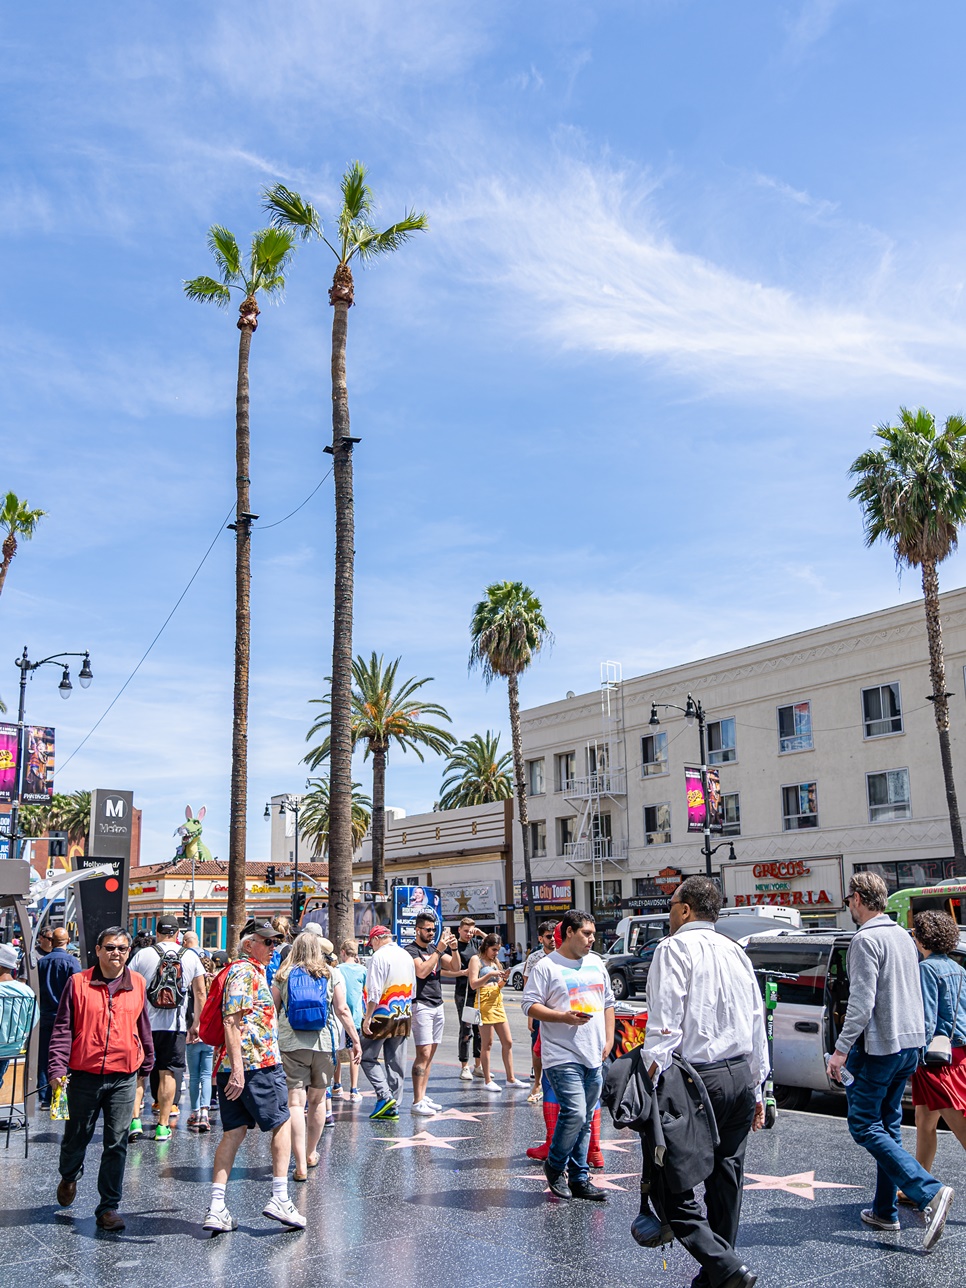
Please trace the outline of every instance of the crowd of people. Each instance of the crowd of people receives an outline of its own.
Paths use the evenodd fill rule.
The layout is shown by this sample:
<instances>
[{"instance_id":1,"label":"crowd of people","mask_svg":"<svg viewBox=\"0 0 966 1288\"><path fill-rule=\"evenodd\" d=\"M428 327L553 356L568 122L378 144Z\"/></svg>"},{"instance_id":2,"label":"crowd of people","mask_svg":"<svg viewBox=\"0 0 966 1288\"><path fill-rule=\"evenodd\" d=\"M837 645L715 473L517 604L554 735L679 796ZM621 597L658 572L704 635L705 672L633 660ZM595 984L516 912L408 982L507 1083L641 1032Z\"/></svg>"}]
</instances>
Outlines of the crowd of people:
<instances>
[{"instance_id":1,"label":"crowd of people","mask_svg":"<svg viewBox=\"0 0 966 1288\"><path fill-rule=\"evenodd\" d=\"M226 1198L236 1151L253 1128L270 1136L273 1187L262 1214L291 1230L307 1224L288 1187L308 1181L337 1096L358 1103L360 1068L376 1095L370 1119L395 1122L404 1108L407 1039L414 1039L410 1113L428 1119L442 1108L430 1095L433 1065L446 1025L441 980L454 978L461 1081L479 1080L488 1093L527 1088L531 1102L552 1098L558 1108L542 1156L549 1192L558 1199L606 1203L607 1195L593 1183L587 1152L602 1096L617 1121L631 1122L643 1140L642 1208L631 1232L648 1247L677 1238L700 1265L693 1288L752 1288L758 1277L737 1251L747 1140L764 1122L762 1087L770 1070L762 997L749 957L729 937L713 933L722 900L716 882L690 876L671 897L670 935L656 947L647 982L647 1025L642 1048L607 1067L616 1029L614 997L589 913L573 910L539 928L540 948L525 960L522 1005L531 1033L532 1082L517 1078L503 994L510 971L500 958L501 940L465 917L453 933L428 912L417 915L413 942L400 947L386 926L373 927L364 964L352 939L336 950L318 925L250 920L241 933L237 957L201 951L196 938L162 917L153 940L110 927L97 938L94 967L82 971L60 929L40 941L40 1000L17 978L17 951L0 944L0 999L10 998L3 1014L19 1012L22 1034L0 1033L0 1079L4 1052L40 1022L40 1104L65 1087L69 1113L60 1150L58 1204L72 1205L98 1119L104 1120L95 1221L107 1232L125 1229L120 1211L127 1149L138 1140L170 1141L188 1071L188 1130L203 1133L220 1124L204 1228L216 1235L238 1228ZM875 874L857 873L850 882L847 906L857 928L848 947L849 1002L828 1069L846 1087L849 1133L876 1163L876 1194L859 1219L879 1231L899 1230L898 1204L907 1203L923 1213L925 1252L936 1246L954 1199L953 1189L933 1175L940 1118L966 1149L966 971L951 957L960 929L944 911L919 912L911 935L885 915L887 887ZM905 1151L900 1132L903 1093L910 1078L917 1126L916 1157ZM500 1042L505 1079L498 1083L491 1063L494 1037ZM145 1131L149 1094L155 1125Z\"/></svg>"}]
</instances>

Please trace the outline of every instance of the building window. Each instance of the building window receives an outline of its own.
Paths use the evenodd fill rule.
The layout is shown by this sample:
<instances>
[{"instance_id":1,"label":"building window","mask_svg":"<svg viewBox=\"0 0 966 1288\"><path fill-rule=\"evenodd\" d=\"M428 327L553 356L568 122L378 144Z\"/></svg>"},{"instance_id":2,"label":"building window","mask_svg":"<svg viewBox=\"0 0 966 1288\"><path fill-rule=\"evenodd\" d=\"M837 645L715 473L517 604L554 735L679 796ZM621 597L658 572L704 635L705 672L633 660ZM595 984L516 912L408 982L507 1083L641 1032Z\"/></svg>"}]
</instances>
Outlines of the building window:
<instances>
[{"instance_id":1,"label":"building window","mask_svg":"<svg viewBox=\"0 0 966 1288\"><path fill-rule=\"evenodd\" d=\"M560 792L569 790L571 784L576 775L576 755L573 750L565 753L559 754L555 757L555 772L556 790Z\"/></svg>"},{"instance_id":2,"label":"building window","mask_svg":"<svg viewBox=\"0 0 966 1288\"><path fill-rule=\"evenodd\" d=\"M668 774L667 739L667 732L658 732L641 738L642 777Z\"/></svg>"},{"instance_id":3,"label":"building window","mask_svg":"<svg viewBox=\"0 0 966 1288\"><path fill-rule=\"evenodd\" d=\"M202 916L202 941L201 946L206 949L221 949L221 916Z\"/></svg>"},{"instance_id":4,"label":"building window","mask_svg":"<svg viewBox=\"0 0 966 1288\"><path fill-rule=\"evenodd\" d=\"M664 844L671 844L671 808L669 803L662 803L652 806L644 806L644 820L645 840L647 845Z\"/></svg>"},{"instance_id":5,"label":"building window","mask_svg":"<svg viewBox=\"0 0 966 1288\"><path fill-rule=\"evenodd\" d=\"M722 835L740 835L740 812L739 792L722 794Z\"/></svg>"},{"instance_id":6,"label":"building window","mask_svg":"<svg viewBox=\"0 0 966 1288\"><path fill-rule=\"evenodd\" d=\"M565 854L567 846L572 844L574 840L574 831L575 815L557 818L557 853L561 855Z\"/></svg>"},{"instance_id":7,"label":"building window","mask_svg":"<svg viewBox=\"0 0 966 1288\"><path fill-rule=\"evenodd\" d=\"M795 830L818 827L817 794L817 786L815 782L782 786L783 830Z\"/></svg>"},{"instance_id":8,"label":"building window","mask_svg":"<svg viewBox=\"0 0 966 1288\"><path fill-rule=\"evenodd\" d=\"M795 752L813 749L810 703L805 701L778 708L779 742L779 753Z\"/></svg>"},{"instance_id":9,"label":"building window","mask_svg":"<svg viewBox=\"0 0 966 1288\"><path fill-rule=\"evenodd\" d=\"M594 857L599 858L611 857L613 852L611 814L607 812L592 815L590 821L591 838L594 844Z\"/></svg>"},{"instance_id":10,"label":"building window","mask_svg":"<svg viewBox=\"0 0 966 1288\"><path fill-rule=\"evenodd\" d=\"M736 761L736 722L734 717L708 723L707 727L708 749L708 763L713 766Z\"/></svg>"},{"instance_id":11,"label":"building window","mask_svg":"<svg viewBox=\"0 0 966 1288\"><path fill-rule=\"evenodd\" d=\"M527 762L527 773L528 795L533 796L543 795L545 791L545 760L541 758Z\"/></svg>"},{"instance_id":12,"label":"building window","mask_svg":"<svg viewBox=\"0 0 966 1288\"><path fill-rule=\"evenodd\" d=\"M546 857L546 820L529 822L530 857Z\"/></svg>"},{"instance_id":13,"label":"building window","mask_svg":"<svg viewBox=\"0 0 966 1288\"><path fill-rule=\"evenodd\" d=\"M892 821L911 817L910 781L908 768L866 774L870 823Z\"/></svg>"},{"instance_id":14,"label":"building window","mask_svg":"<svg viewBox=\"0 0 966 1288\"><path fill-rule=\"evenodd\" d=\"M899 682L893 682L862 690L864 732L866 739L903 732Z\"/></svg>"},{"instance_id":15,"label":"building window","mask_svg":"<svg viewBox=\"0 0 966 1288\"><path fill-rule=\"evenodd\" d=\"M599 928L602 923L613 925L621 916L622 884L621 880L606 880L602 882L586 882L586 889L592 915Z\"/></svg>"}]
</instances>

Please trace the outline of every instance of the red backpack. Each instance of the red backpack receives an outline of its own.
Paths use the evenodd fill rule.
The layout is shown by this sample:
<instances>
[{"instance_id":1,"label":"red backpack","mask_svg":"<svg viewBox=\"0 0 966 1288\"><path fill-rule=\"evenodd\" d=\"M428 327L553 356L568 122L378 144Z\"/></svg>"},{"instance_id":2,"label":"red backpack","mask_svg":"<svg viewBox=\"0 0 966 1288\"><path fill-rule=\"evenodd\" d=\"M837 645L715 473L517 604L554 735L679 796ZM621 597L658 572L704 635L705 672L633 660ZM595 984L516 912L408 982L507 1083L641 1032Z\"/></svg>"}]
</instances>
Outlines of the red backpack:
<instances>
[{"instance_id":1,"label":"red backpack","mask_svg":"<svg viewBox=\"0 0 966 1288\"><path fill-rule=\"evenodd\" d=\"M199 1034L201 1041L217 1049L223 1048L225 1044L225 1034L222 1007L225 984L228 974L234 962L225 967L211 980L207 997L199 1021Z\"/></svg>"}]
</instances>

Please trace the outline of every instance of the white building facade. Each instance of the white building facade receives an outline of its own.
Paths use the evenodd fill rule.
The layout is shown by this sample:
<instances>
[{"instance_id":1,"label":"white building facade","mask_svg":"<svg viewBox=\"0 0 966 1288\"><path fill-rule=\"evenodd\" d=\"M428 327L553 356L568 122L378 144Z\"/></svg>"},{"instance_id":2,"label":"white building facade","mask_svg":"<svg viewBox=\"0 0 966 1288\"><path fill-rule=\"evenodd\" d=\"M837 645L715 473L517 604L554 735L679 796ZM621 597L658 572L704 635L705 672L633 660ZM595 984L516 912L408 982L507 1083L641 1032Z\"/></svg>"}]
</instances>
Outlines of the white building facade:
<instances>
[{"instance_id":1,"label":"white building facade","mask_svg":"<svg viewBox=\"0 0 966 1288\"><path fill-rule=\"evenodd\" d=\"M701 834L688 833L685 768L700 766L698 727L664 703L683 708L690 692L706 713L710 764L720 776L725 835L712 863L729 903L786 902L799 908L806 922L848 924L843 893L855 868L878 870L892 889L930 883L953 874L950 830L931 693L923 605L916 601L686 665L623 681L615 663L602 666L601 689L523 712L523 735L528 778L531 851L534 879L576 878L577 902L594 908L599 925L612 926L634 900L642 908L663 906L681 876L705 871ZM941 596L953 759L960 801L966 792L966 589ZM656 702L660 725L648 723Z\"/></svg>"}]
</instances>

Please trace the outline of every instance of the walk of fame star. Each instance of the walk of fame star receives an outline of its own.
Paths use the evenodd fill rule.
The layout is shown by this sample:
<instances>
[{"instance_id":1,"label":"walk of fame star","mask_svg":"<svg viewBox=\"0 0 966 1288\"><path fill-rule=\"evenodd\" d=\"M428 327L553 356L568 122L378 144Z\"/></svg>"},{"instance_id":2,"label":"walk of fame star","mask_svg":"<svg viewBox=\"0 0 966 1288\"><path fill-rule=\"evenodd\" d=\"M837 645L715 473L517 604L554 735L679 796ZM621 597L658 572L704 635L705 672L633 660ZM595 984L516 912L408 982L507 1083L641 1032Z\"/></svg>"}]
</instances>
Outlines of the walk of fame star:
<instances>
[{"instance_id":1,"label":"walk of fame star","mask_svg":"<svg viewBox=\"0 0 966 1288\"><path fill-rule=\"evenodd\" d=\"M613 1183L618 1180L634 1178L639 1180L639 1172L624 1174L614 1174L606 1175L599 1173L594 1174L591 1179L591 1183L598 1189L625 1192L627 1188ZM545 1185L545 1178L543 1174L534 1172L529 1175L515 1175L510 1179L538 1180L544 1183L544 1193L551 1193L550 1189Z\"/></svg>"},{"instance_id":2,"label":"walk of fame star","mask_svg":"<svg viewBox=\"0 0 966 1288\"><path fill-rule=\"evenodd\" d=\"M491 1111L463 1112L455 1108L449 1108L434 1115L433 1121L438 1122L448 1120L470 1121L477 1122L482 1116L493 1116L497 1111Z\"/></svg>"},{"instance_id":3,"label":"walk of fame star","mask_svg":"<svg viewBox=\"0 0 966 1288\"><path fill-rule=\"evenodd\" d=\"M625 1152L630 1152L630 1146L613 1141L601 1141L599 1147L602 1151Z\"/></svg>"},{"instance_id":4,"label":"walk of fame star","mask_svg":"<svg viewBox=\"0 0 966 1288\"><path fill-rule=\"evenodd\" d=\"M422 1147L454 1149L453 1145L448 1142L471 1138L463 1136L445 1137L437 1137L424 1130L411 1137L407 1138L398 1138L391 1141L386 1140L390 1150L395 1150Z\"/></svg>"},{"instance_id":5,"label":"walk of fame star","mask_svg":"<svg viewBox=\"0 0 966 1288\"><path fill-rule=\"evenodd\" d=\"M858 1186L816 1181L814 1170L785 1176L773 1176L745 1173L745 1179L755 1183L743 1186L745 1190L763 1190L780 1191L814 1200L816 1189L837 1188L863 1188Z\"/></svg>"}]
</instances>

